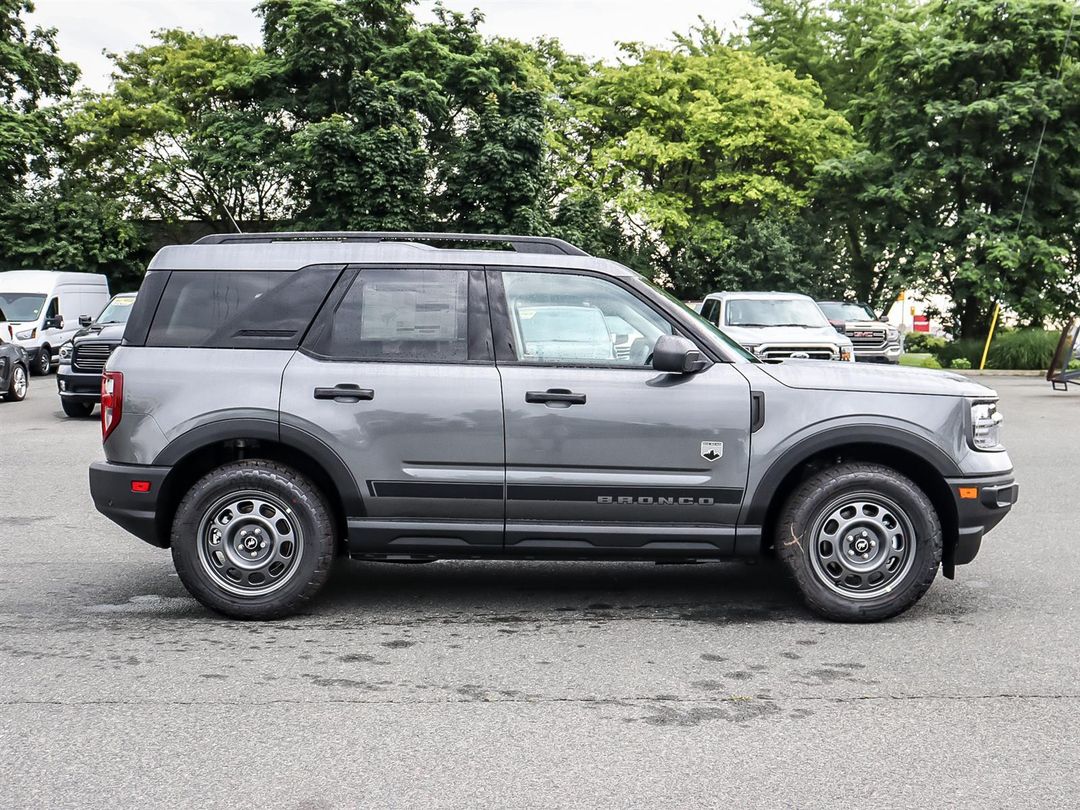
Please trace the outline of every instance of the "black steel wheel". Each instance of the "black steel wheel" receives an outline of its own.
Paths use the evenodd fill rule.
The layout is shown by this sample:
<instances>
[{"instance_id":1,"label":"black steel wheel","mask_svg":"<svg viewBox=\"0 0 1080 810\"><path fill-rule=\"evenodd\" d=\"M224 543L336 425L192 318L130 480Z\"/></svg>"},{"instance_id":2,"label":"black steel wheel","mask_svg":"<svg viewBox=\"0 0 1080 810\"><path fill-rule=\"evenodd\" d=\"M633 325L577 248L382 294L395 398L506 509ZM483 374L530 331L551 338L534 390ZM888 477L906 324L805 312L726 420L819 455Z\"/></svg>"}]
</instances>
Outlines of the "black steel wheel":
<instances>
[{"instance_id":1,"label":"black steel wheel","mask_svg":"<svg viewBox=\"0 0 1080 810\"><path fill-rule=\"evenodd\" d=\"M204 605L224 615L245 619L270 619L292 614L313 598L328 577L335 550L334 523L325 497L308 479L286 465L264 460L230 462L198 480L179 504L173 524L171 541L174 563L184 586Z\"/></svg>"},{"instance_id":2,"label":"black steel wheel","mask_svg":"<svg viewBox=\"0 0 1080 810\"><path fill-rule=\"evenodd\" d=\"M916 484L897 471L879 464L848 462L818 472L801 483L786 503L776 524L775 548L796 581L808 606L821 616L838 621L868 622L891 618L909 609L926 593L935 578L942 556L942 529L932 503Z\"/></svg>"}]
</instances>

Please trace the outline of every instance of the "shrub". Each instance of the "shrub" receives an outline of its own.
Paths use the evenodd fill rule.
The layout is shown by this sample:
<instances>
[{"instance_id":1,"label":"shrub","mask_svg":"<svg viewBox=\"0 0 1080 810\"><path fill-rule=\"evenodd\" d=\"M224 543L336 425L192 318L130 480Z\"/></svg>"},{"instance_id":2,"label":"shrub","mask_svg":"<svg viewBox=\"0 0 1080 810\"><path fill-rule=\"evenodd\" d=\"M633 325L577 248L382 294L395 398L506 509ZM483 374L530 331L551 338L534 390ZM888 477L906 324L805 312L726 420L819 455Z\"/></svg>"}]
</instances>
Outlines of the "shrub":
<instances>
[{"instance_id":1,"label":"shrub","mask_svg":"<svg viewBox=\"0 0 1080 810\"><path fill-rule=\"evenodd\" d=\"M1023 329L1004 333L992 341L987 360L987 367L996 369L1033 370L1044 370L1049 367L1060 336L1059 332L1040 329Z\"/></svg>"},{"instance_id":2,"label":"shrub","mask_svg":"<svg viewBox=\"0 0 1080 810\"><path fill-rule=\"evenodd\" d=\"M946 341L942 338L936 337L928 333L920 332L908 332L904 339L904 350L913 353L935 353L946 345Z\"/></svg>"},{"instance_id":3,"label":"shrub","mask_svg":"<svg viewBox=\"0 0 1080 810\"><path fill-rule=\"evenodd\" d=\"M954 362L958 359L965 359L970 363L972 368L978 367L984 346L984 341L976 339L957 340L947 343L934 354L943 366L954 367Z\"/></svg>"},{"instance_id":4,"label":"shrub","mask_svg":"<svg viewBox=\"0 0 1080 810\"><path fill-rule=\"evenodd\" d=\"M971 361L964 357L958 357L951 361L950 367L954 369L970 369L974 366Z\"/></svg>"}]
</instances>

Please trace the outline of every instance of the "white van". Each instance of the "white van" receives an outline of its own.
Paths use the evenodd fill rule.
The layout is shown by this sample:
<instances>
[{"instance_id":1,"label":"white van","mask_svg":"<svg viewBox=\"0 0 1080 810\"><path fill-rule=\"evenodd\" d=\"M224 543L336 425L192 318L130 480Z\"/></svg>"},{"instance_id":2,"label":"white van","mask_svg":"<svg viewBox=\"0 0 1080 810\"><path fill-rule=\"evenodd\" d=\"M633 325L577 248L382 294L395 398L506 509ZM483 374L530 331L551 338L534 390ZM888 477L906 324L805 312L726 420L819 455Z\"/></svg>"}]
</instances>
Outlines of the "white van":
<instances>
[{"instance_id":1,"label":"white van","mask_svg":"<svg viewBox=\"0 0 1080 810\"><path fill-rule=\"evenodd\" d=\"M0 334L4 339L22 346L30 357L33 373L48 374L61 345L69 340L79 328L80 319L92 318L102 311L110 299L107 279L104 275L74 272L22 270L0 272Z\"/></svg>"}]
</instances>

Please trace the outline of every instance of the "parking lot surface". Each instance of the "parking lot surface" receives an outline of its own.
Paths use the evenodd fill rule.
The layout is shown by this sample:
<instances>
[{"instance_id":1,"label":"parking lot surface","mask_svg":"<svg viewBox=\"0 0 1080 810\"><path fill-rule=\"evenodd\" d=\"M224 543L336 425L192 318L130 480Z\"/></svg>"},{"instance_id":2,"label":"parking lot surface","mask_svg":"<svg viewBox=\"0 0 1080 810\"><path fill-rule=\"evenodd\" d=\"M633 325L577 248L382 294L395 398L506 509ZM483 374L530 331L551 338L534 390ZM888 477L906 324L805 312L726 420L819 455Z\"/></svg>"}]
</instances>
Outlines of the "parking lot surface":
<instances>
[{"instance_id":1,"label":"parking lot surface","mask_svg":"<svg viewBox=\"0 0 1080 810\"><path fill-rule=\"evenodd\" d=\"M1041 379L989 378L1001 394L1006 438L1021 486L1020 503L953 583L940 578L915 610L889 623L866 626L828 624L809 615L776 564L450 563L410 566L341 561L326 592L308 615L262 624L222 620L189 598L174 574L169 553L143 545L94 511L87 488L87 465L101 456L98 422L64 418L51 379L33 378L29 400L0 406L0 807L263 806L314 808L366 806L505 807L760 806L764 807L1077 806L1080 783L1080 548L1075 493L1080 482L1080 393L1053 394Z\"/></svg>"}]
</instances>

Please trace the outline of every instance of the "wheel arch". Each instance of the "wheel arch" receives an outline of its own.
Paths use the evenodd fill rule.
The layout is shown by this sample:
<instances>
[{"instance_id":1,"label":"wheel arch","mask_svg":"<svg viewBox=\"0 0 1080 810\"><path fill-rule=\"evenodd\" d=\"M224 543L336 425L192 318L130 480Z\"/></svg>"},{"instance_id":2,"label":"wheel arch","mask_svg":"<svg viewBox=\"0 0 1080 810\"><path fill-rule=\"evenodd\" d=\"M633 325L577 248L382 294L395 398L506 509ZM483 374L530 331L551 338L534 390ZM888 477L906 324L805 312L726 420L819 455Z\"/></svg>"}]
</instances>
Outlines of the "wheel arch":
<instances>
[{"instance_id":1,"label":"wheel arch","mask_svg":"<svg viewBox=\"0 0 1080 810\"><path fill-rule=\"evenodd\" d=\"M771 544L777 516L790 493L801 481L817 470L846 461L859 461L875 463L891 468L911 479L929 497L941 522L943 534L943 564L945 575L951 578L955 547L958 535L958 517L954 500L946 478L963 474L957 465L941 448L911 432L878 426L849 426L833 428L797 443L771 465L756 487L739 523L761 527L763 550Z\"/></svg>"},{"instance_id":2,"label":"wheel arch","mask_svg":"<svg viewBox=\"0 0 1080 810\"><path fill-rule=\"evenodd\" d=\"M348 517L359 517L365 514L362 496L351 471L337 453L321 440L304 431L263 419L228 419L200 426L174 439L156 457L152 464L171 468L159 492L155 518L156 532L162 546L167 547L176 510L184 495L196 481L212 469L233 461L258 458L280 462L293 468L311 480L326 497L334 517L338 538L345 538Z\"/></svg>"}]
</instances>

